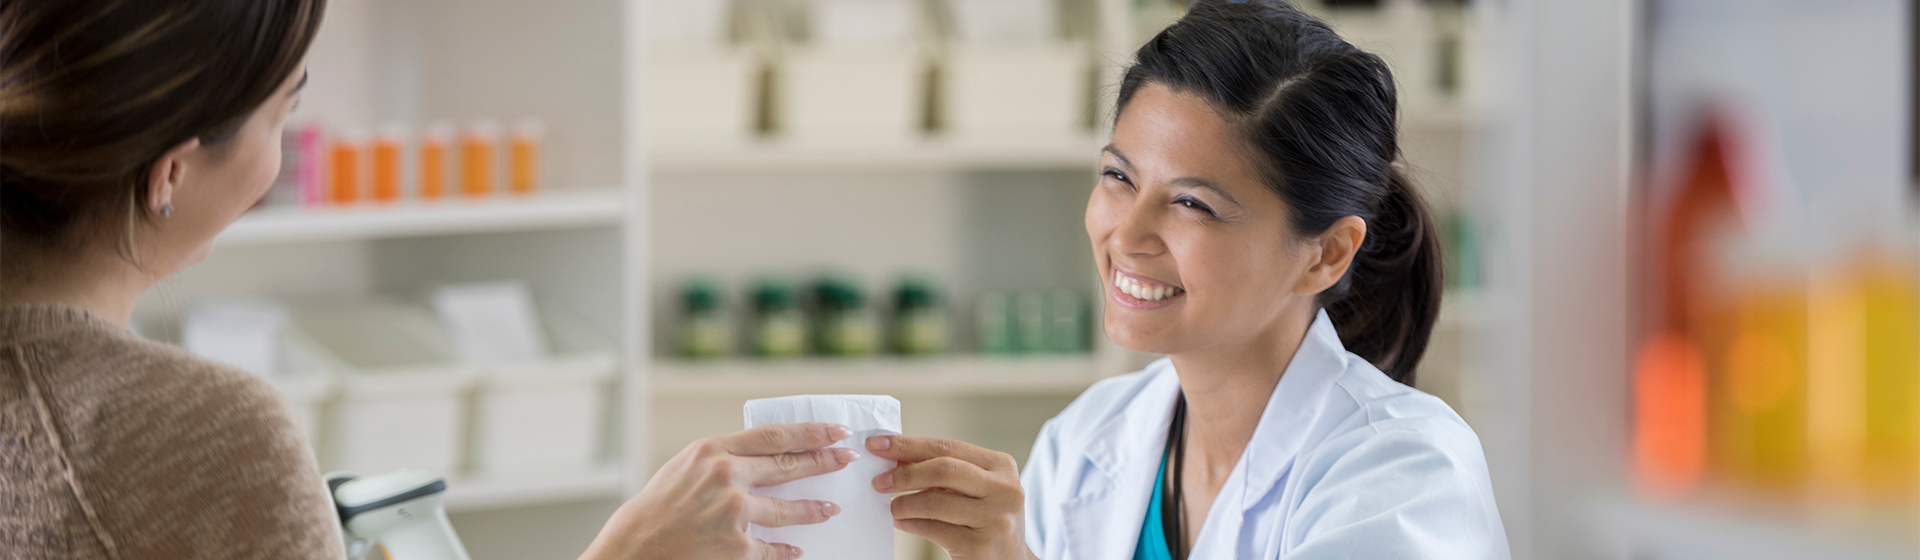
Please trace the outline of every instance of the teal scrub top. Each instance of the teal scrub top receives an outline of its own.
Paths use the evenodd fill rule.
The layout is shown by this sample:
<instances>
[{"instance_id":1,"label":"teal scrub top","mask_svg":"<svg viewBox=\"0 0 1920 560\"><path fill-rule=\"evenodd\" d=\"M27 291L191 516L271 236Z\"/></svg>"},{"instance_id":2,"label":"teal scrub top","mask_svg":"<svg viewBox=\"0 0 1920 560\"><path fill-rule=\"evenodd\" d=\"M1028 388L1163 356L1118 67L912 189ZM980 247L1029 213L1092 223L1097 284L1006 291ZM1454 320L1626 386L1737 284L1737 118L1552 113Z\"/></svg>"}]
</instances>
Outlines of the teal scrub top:
<instances>
[{"instance_id":1,"label":"teal scrub top","mask_svg":"<svg viewBox=\"0 0 1920 560\"><path fill-rule=\"evenodd\" d=\"M1163 524L1163 491L1167 467L1167 459L1163 457L1154 485L1148 508L1138 542L1133 556L1133 560L1172 560L1171 550Z\"/></svg>"}]
</instances>

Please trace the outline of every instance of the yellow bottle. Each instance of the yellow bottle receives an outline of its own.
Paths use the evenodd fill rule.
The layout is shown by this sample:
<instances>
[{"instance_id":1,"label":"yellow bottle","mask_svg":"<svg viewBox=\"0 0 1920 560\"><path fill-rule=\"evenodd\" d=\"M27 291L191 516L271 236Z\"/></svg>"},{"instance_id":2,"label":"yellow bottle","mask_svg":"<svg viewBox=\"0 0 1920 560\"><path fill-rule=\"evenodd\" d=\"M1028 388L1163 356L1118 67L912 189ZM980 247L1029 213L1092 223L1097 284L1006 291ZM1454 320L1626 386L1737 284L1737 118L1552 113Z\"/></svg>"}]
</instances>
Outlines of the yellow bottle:
<instances>
[{"instance_id":1,"label":"yellow bottle","mask_svg":"<svg viewBox=\"0 0 1920 560\"><path fill-rule=\"evenodd\" d=\"M510 191L517 195L528 195L540 190L540 155L545 133L544 127L538 120L527 120L517 124L512 138L510 152Z\"/></svg>"}]
</instances>

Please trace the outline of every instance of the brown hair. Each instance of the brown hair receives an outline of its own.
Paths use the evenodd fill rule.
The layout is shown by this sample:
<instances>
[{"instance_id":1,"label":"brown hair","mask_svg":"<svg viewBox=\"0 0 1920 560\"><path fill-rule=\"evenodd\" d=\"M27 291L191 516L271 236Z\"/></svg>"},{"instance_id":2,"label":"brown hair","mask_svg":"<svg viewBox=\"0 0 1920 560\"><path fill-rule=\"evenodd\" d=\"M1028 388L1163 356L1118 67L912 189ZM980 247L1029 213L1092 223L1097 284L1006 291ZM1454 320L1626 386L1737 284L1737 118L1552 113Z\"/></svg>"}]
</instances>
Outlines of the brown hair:
<instances>
[{"instance_id":1,"label":"brown hair","mask_svg":"<svg viewBox=\"0 0 1920 560\"><path fill-rule=\"evenodd\" d=\"M72 242L76 222L129 212L146 219L147 169L168 150L195 137L212 146L230 138L301 63L321 21L326 0L21 0L0 3L0 233L10 241L25 238L44 243Z\"/></svg>"},{"instance_id":2,"label":"brown hair","mask_svg":"<svg viewBox=\"0 0 1920 560\"><path fill-rule=\"evenodd\" d=\"M1318 297L1348 351L1368 360L1392 379L1412 386L1439 312L1443 282L1440 247L1426 202L1395 163L1399 158L1396 93L1391 73L1383 60L1346 42L1327 25L1282 0L1198 0L1186 16L1138 48L1135 63L1125 71L1117 102L1122 110L1141 88L1151 83L1202 96L1223 115L1236 122L1270 176L1267 185L1289 205L1297 234L1317 235L1345 216L1359 216L1367 222L1366 237L1342 279Z\"/></svg>"}]
</instances>

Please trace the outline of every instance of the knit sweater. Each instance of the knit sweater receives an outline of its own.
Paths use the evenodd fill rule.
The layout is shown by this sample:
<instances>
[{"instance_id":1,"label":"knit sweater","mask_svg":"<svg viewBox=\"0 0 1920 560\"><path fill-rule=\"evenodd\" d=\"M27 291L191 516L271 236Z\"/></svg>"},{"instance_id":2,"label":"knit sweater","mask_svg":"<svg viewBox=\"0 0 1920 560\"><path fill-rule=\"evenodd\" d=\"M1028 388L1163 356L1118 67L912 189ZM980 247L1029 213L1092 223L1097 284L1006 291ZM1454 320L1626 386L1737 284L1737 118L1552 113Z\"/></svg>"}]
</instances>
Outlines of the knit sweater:
<instances>
[{"instance_id":1,"label":"knit sweater","mask_svg":"<svg viewBox=\"0 0 1920 560\"><path fill-rule=\"evenodd\" d=\"M174 347L141 339L125 329L76 308L49 304L0 304L0 560L76 559L153 560L176 559L340 559L345 557L316 463L283 401L269 384L248 374L195 358Z\"/></svg>"}]
</instances>

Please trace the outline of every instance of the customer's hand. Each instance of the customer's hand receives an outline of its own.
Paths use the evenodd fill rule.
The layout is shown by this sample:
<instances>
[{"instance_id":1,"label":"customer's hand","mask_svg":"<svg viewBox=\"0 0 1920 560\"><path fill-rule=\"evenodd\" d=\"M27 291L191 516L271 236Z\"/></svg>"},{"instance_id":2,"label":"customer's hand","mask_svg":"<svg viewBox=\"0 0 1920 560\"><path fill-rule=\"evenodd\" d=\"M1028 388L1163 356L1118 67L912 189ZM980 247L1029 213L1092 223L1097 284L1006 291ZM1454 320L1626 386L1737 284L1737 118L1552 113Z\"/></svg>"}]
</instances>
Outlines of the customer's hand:
<instances>
[{"instance_id":1,"label":"customer's hand","mask_svg":"<svg viewBox=\"0 0 1920 560\"><path fill-rule=\"evenodd\" d=\"M873 479L874 489L884 493L912 492L894 497L891 505L895 528L927 538L947 551L954 560L1028 560L1033 558L1024 536L1024 495L1015 461L1008 454L953 440L896 436L869 437L865 445L875 456L900 461L902 465Z\"/></svg>"},{"instance_id":2,"label":"customer's hand","mask_svg":"<svg viewBox=\"0 0 1920 560\"><path fill-rule=\"evenodd\" d=\"M821 449L852 435L847 427L832 424L816 423L761 427L697 441L668 461L640 492L615 512L581 560L689 559L714 560L793 560L804 552L787 544L770 544L747 536L748 523L770 527L819 523L840 512L838 505L820 501L789 501L750 495L751 488L774 485L842 469L858 455L846 448Z\"/></svg>"}]
</instances>

